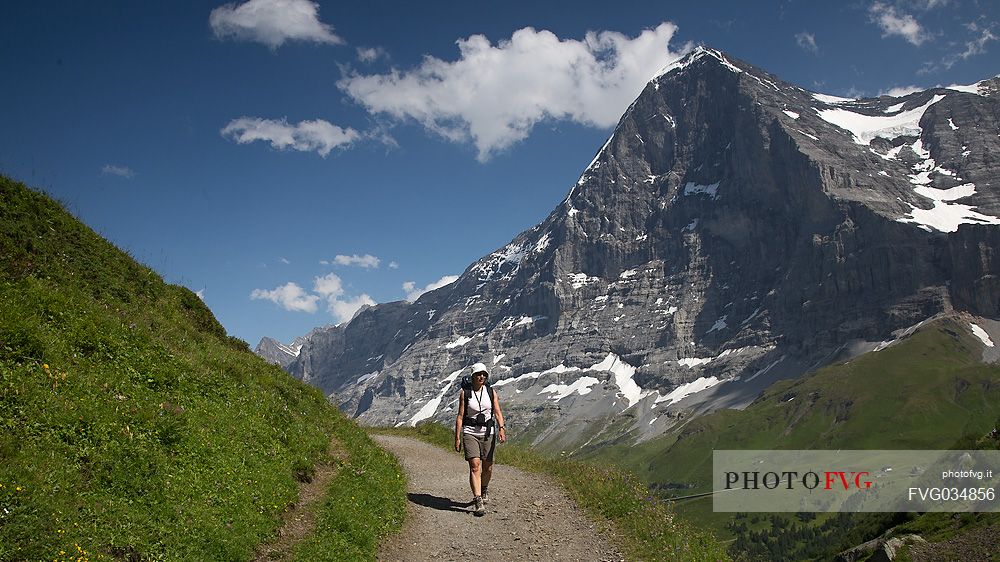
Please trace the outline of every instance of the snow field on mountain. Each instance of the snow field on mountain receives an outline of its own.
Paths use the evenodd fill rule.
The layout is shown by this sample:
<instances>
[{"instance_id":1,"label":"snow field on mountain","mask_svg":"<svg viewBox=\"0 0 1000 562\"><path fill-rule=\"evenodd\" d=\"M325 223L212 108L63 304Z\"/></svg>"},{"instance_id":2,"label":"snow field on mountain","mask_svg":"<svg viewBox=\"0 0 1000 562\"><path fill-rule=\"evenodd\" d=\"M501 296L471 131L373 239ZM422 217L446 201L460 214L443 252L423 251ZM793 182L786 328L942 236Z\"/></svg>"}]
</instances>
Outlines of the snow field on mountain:
<instances>
[{"instance_id":1,"label":"snow field on mountain","mask_svg":"<svg viewBox=\"0 0 1000 562\"><path fill-rule=\"evenodd\" d=\"M996 346L985 330L976 324L970 322L970 326L974 335L988 347L993 347Z\"/></svg>"},{"instance_id":2,"label":"snow field on mountain","mask_svg":"<svg viewBox=\"0 0 1000 562\"><path fill-rule=\"evenodd\" d=\"M890 116L870 116L840 108L817 110L818 115L824 120L850 132L853 136L856 143L862 145L867 145L875 138L879 137L891 139L904 135L920 136L921 132L919 121L927 109L932 105L944 99L944 95L935 95L932 100L922 106Z\"/></svg>"}]
</instances>

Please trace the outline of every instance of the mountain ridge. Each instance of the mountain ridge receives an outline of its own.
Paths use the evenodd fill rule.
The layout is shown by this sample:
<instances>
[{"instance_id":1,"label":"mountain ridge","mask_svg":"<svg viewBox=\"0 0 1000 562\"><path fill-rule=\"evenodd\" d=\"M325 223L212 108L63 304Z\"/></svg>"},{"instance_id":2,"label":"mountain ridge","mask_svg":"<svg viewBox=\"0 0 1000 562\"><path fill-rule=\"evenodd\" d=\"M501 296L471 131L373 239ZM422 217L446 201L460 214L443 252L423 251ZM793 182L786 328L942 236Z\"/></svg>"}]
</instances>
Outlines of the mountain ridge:
<instances>
[{"instance_id":1,"label":"mountain ridge","mask_svg":"<svg viewBox=\"0 0 1000 562\"><path fill-rule=\"evenodd\" d=\"M462 368L479 360L494 361L497 386L513 389L510 408L529 426L542 419L555 420L539 439L583 440L585 426L605 424L626 414L646 437L663 431L685 412L745 405L773 379L794 377L842 357L872 349L891 333L957 307L986 317L997 313L994 227L1000 204L991 188L998 169L987 156L1000 148L992 130L1000 120L994 79L977 82L976 92L935 88L898 98L847 101L814 94L717 51L701 47L653 78L623 115L612 134L562 202L540 224L517 235L510 243L470 265L456 282L426 294L413 303L385 303L360 313L349 323L317 332L287 370L333 394L343 409L369 423L396 424L449 416L447 396ZM649 405L628 413L639 402Z\"/></svg>"}]
</instances>

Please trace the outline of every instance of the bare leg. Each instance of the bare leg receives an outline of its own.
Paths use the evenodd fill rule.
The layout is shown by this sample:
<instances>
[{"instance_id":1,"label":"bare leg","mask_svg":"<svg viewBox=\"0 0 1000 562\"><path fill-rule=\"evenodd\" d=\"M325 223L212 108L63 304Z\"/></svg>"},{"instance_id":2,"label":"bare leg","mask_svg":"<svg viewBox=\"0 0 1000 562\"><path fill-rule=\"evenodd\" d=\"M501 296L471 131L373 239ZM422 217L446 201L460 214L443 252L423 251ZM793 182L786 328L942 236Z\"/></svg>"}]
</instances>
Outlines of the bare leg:
<instances>
[{"instance_id":1,"label":"bare leg","mask_svg":"<svg viewBox=\"0 0 1000 562\"><path fill-rule=\"evenodd\" d=\"M481 496L481 484L482 466L481 459L477 458L467 459L470 467L470 474L469 478L470 486L474 496Z\"/></svg>"},{"instance_id":2,"label":"bare leg","mask_svg":"<svg viewBox=\"0 0 1000 562\"><path fill-rule=\"evenodd\" d=\"M482 464L481 489L482 490L488 489L490 481L492 477L492 473L493 461L483 461Z\"/></svg>"}]
</instances>

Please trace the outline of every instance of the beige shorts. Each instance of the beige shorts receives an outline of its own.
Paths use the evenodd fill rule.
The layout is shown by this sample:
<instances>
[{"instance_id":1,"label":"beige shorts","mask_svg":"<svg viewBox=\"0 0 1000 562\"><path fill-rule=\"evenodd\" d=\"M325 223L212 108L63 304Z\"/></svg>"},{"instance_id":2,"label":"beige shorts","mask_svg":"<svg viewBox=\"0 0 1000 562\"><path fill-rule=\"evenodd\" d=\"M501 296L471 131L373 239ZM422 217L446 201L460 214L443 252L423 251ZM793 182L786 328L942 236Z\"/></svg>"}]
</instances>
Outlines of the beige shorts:
<instances>
[{"instance_id":1,"label":"beige shorts","mask_svg":"<svg viewBox=\"0 0 1000 562\"><path fill-rule=\"evenodd\" d=\"M491 435L488 439L484 438L480 438L463 432L462 437L462 443L466 460L475 458L479 458L487 462L493 462L495 443L495 436Z\"/></svg>"}]
</instances>

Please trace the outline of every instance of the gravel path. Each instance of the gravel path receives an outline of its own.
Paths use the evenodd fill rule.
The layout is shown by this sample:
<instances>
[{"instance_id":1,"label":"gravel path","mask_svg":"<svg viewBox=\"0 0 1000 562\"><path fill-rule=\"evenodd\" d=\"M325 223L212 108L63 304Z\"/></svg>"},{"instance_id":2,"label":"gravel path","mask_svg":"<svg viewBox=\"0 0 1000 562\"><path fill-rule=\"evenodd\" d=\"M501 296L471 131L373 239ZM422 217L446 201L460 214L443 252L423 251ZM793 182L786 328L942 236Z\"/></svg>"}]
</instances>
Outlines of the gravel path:
<instances>
[{"instance_id":1,"label":"gravel path","mask_svg":"<svg viewBox=\"0 0 1000 562\"><path fill-rule=\"evenodd\" d=\"M463 456L414 439L392 436L374 436L377 441L400 460L407 474L409 502L406 521L401 532L381 545L378 559L384 561L463 560L562 560L617 561L625 560L609 539L611 533L607 528L589 521L579 507L569 499L559 485L544 477L499 464L495 464L486 517L475 517L472 513L472 497L468 482L468 465ZM498 447L498 461L502 461L503 449Z\"/></svg>"}]
</instances>

